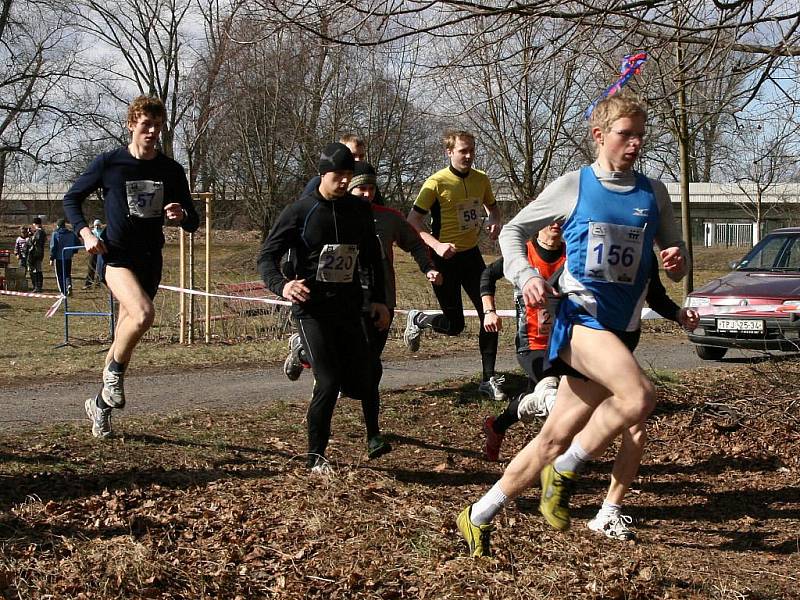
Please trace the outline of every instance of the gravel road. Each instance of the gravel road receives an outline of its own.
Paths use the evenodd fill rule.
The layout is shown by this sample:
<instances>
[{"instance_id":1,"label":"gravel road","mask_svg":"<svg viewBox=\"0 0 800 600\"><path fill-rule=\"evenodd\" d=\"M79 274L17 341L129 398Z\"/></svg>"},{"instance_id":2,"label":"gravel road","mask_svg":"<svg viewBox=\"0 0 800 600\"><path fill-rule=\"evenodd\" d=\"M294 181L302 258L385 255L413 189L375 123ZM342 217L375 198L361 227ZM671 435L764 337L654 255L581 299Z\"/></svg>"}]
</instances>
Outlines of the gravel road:
<instances>
[{"instance_id":1,"label":"gravel road","mask_svg":"<svg viewBox=\"0 0 800 600\"><path fill-rule=\"evenodd\" d=\"M262 369L237 370L223 369L206 369L170 374L148 376L132 373L126 380L126 392L130 402L124 413L133 416L161 413L171 413L194 409L227 409L244 406L253 407L278 399L299 400L309 398L313 379L306 374L296 382L287 381L279 365ZM98 383L66 383L62 382L3 389L0 393L0 431L11 431L31 428L45 424L86 419L83 409L83 401L98 390ZM480 371L480 359L477 353L431 359L415 358L384 363L383 389L396 389L450 379L473 376ZM701 367L737 364L759 354L754 352L732 352L722 361L702 361L696 356L691 342L675 338L651 338L645 337L636 352L640 364L647 369L676 371ZM498 355L498 371L508 371L519 368L512 353Z\"/></svg>"}]
</instances>

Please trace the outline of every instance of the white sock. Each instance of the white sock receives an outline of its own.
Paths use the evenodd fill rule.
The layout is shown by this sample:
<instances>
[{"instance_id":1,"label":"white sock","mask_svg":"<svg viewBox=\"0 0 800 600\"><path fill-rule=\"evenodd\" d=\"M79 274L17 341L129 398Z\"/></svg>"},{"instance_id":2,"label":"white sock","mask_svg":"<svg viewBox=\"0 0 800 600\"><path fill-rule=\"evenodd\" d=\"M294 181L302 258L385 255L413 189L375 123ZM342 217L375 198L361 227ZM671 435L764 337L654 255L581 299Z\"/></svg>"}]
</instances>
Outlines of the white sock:
<instances>
[{"instance_id":1,"label":"white sock","mask_svg":"<svg viewBox=\"0 0 800 600\"><path fill-rule=\"evenodd\" d=\"M572 443L565 453L556 458L553 464L555 470L560 473L571 472L576 474L581 472L587 462L593 458L584 450L575 438Z\"/></svg>"},{"instance_id":2,"label":"white sock","mask_svg":"<svg viewBox=\"0 0 800 600\"><path fill-rule=\"evenodd\" d=\"M498 481L479 501L472 505L472 509L470 515L471 522L475 525L481 525L488 524L500 511L507 502L508 498L502 490Z\"/></svg>"},{"instance_id":3,"label":"white sock","mask_svg":"<svg viewBox=\"0 0 800 600\"><path fill-rule=\"evenodd\" d=\"M607 515L620 514L623 505L611 503L607 501L604 501L598 513L599 514L609 514Z\"/></svg>"}]
</instances>

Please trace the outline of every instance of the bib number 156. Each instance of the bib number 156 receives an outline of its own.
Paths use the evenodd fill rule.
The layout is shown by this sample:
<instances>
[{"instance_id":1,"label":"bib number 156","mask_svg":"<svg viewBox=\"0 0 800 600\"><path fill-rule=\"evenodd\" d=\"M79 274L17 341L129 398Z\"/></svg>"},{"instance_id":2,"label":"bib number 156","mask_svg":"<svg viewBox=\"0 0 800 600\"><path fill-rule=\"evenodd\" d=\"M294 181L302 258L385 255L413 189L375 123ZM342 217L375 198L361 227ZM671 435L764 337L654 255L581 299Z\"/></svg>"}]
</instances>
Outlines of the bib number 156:
<instances>
[{"instance_id":1,"label":"bib number 156","mask_svg":"<svg viewBox=\"0 0 800 600\"><path fill-rule=\"evenodd\" d=\"M584 274L588 279L632 285L637 275L641 259L643 243L643 228L609 223L596 223L589 223L589 231Z\"/></svg>"}]
</instances>

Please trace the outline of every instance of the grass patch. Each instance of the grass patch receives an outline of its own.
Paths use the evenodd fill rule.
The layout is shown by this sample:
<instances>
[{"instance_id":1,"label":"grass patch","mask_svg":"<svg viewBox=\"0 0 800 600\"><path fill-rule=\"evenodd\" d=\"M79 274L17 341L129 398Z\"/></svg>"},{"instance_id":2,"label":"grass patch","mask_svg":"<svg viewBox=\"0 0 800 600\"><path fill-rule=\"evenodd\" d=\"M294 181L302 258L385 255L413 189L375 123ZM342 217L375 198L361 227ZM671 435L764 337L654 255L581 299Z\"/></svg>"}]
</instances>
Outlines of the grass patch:
<instances>
[{"instance_id":1,"label":"grass patch","mask_svg":"<svg viewBox=\"0 0 800 600\"><path fill-rule=\"evenodd\" d=\"M196 344L189 347L178 345L179 295L162 290L156 298L156 321L137 349L131 364L131 374L140 369L152 372L179 367L183 369L214 367L240 368L279 363L284 358L286 340L292 329L288 310L280 307L264 310L262 305L215 299L211 301L210 314L222 318L212 321L209 345L203 342L203 300L195 301L197 323ZM0 327L4 340L14 340L0 351L0 386L28 380L54 380L95 375L110 342L109 327L106 319L95 317L71 317L69 325L71 347L55 348L64 341L64 320L61 311L48 320L43 317L51 301L14 297L0 297ZM258 280L255 261L261 239L257 232L214 231L212 259L212 291L226 284ZM438 308L436 297L413 261L405 252L395 252L399 308ZM477 319L467 318L466 334L454 338L424 333L424 354L433 357L477 349ZM697 248L695 259L695 279L697 286L728 271L727 262L743 253L738 249L717 249ZM75 284L76 292L69 302L71 311L101 312L108 309L108 295L103 289L79 290ZM167 228L167 244L164 250L164 284L175 285L178 281L178 247L176 230ZM405 316L398 313L392 326L385 355L387 359L406 355L401 341ZM642 330L649 335L684 335L676 325L663 321L646 321ZM498 308L513 309L510 283L502 279L498 284ZM200 231L196 251L196 287L201 287L205 255ZM500 341L501 348L513 348L514 320L506 317ZM85 255L78 254L74 261L75 282L80 283L85 273ZM12 244L18 228L4 226L0 228L0 243ZM682 287L663 278L668 290L677 303L682 302ZM46 288L51 294L56 288L54 274L46 267ZM491 251L484 254L487 263L497 257ZM464 307L472 307L464 297Z\"/></svg>"}]
</instances>

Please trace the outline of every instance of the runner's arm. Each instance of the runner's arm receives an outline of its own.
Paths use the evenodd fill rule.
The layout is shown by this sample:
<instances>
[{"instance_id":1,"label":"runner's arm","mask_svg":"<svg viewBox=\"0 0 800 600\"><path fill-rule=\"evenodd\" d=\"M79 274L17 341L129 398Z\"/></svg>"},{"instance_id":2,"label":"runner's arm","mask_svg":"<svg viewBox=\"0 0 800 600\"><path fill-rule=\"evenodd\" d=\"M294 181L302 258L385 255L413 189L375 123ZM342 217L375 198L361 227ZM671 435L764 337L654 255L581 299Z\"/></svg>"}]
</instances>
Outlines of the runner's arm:
<instances>
[{"instance_id":1,"label":"runner's arm","mask_svg":"<svg viewBox=\"0 0 800 600\"><path fill-rule=\"evenodd\" d=\"M653 254L652 266L646 298L646 301L650 308L663 317L673 321L678 322L678 315L680 308L668 295L659 275L659 262L654 252Z\"/></svg>"},{"instance_id":2,"label":"runner's arm","mask_svg":"<svg viewBox=\"0 0 800 600\"><path fill-rule=\"evenodd\" d=\"M504 261L502 257L493 262L484 269L481 275L480 282L480 293L481 297L486 296L490 296L494 297L496 294L496 282L503 277L503 271ZM488 308L495 308L492 306Z\"/></svg>"},{"instance_id":3,"label":"runner's arm","mask_svg":"<svg viewBox=\"0 0 800 600\"><path fill-rule=\"evenodd\" d=\"M440 242L439 240L430 233L425 222L425 217L428 213L423 213L420 209L413 205L408 215L407 221L418 234L426 245L435 251Z\"/></svg>"},{"instance_id":4,"label":"runner's arm","mask_svg":"<svg viewBox=\"0 0 800 600\"><path fill-rule=\"evenodd\" d=\"M179 164L175 177L176 192L177 196L176 200L180 203L183 214L183 219L179 221L181 228L190 233L195 232L199 227L199 216L194 205L185 171Z\"/></svg>"},{"instance_id":5,"label":"runner's arm","mask_svg":"<svg viewBox=\"0 0 800 600\"><path fill-rule=\"evenodd\" d=\"M410 254L418 265L423 274L435 269L427 246L423 241L420 235L402 215L398 215L396 220L393 220L394 240L400 248Z\"/></svg>"},{"instance_id":6,"label":"runner's arm","mask_svg":"<svg viewBox=\"0 0 800 600\"><path fill-rule=\"evenodd\" d=\"M288 282L281 271L280 266L281 259L288 249L293 246L298 233L294 208L294 204L290 204L284 208L274 223L263 243L257 261L258 269L262 279L270 290L278 296L282 296L284 287Z\"/></svg>"},{"instance_id":7,"label":"runner's arm","mask_svg":"<svg viewBox=\"0 0 800 600\"><path fill-rule=\"evenodd\" d=\"M430 232L425 222L425 218L433 205L437 201L436 182L430 177L423 185L415 202L408 214L408 221L411 225L419 234L425 244L429 247L438 255L444 258L449 258L453 256L456 250L454 245L449 243L443 243Z\"/></svg>"},{"instance_id":8,"label":"runner's arm","mask_svg":"<svg viewBox=\"0 0 800 600\"><path fill-rule=\"evenodd\" d=\"M379 240L376 233L374 219L372 215L372 210L366 203L364 206L365 215L364 220L365 236L362 240L359 251L359 256L363 258L363 266L367 267L370 272L369 282L370 292L371 303L386 304L386 291L383 266L382 263L382 253Z\"/></svg>"},{"instance_id":9,"label":"runner's arm","mask_svg":"<svg viewBox=\"0 0 800 600\"><path fill-rule=\"evenodd\" d=\"M82 205L86 198L101 187L102 181L102 174L104 167L104 155L101 154L94 159L87 168L75 181L63 198L63 206L65 217L81 235L85 241L84 229L91 233L82 211Z\"/></svg>"},{"instance_id":10,"label":"runner's arm","mask_svg":"<svg viewBox=\"0 0 800 600\"><path fill-rule=\"evenodd\" d=\"M655 194L659 210L659 228L656 234L655 239L658 246L662 251L672 248L677 248L679 253L678 266L673 269L665 269L667 276L674 282L680 281L686 274L690 267L690 261L684 240L682 240L680 231L676 225L670 197L665 185L661 181L650 179Z\"/></svg>"},{"instance_id":11,"label":"runner's arm","mask_svg":"<svg viewBox=\"0 0 800 600\"><path fill-rule=\"evenodd\" d=\"M504 261L504 272L507 279L520 290L524 289L525 285L531 278L539 276L538 272L529 264L526 243L535 238L539 230L553 222L564 223L573 211L577 203L579 175L577 171L565 175L548 185L536 199L525 207L503 227L499 237L499 241Z\"/></svg>"}]
</instances>

